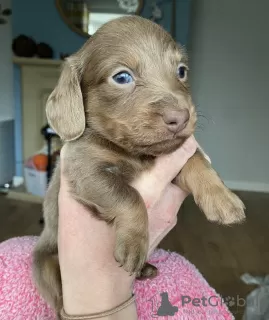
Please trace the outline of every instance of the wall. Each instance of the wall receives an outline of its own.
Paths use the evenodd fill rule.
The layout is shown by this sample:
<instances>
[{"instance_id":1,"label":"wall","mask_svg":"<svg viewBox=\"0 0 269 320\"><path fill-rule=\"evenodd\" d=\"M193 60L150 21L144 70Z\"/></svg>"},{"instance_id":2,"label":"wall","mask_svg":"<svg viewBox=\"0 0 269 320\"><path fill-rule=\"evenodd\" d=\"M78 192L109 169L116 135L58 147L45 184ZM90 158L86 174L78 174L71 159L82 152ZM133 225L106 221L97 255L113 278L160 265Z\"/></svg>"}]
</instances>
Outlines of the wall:
<instances>
[{"instance_id":1,"label":"wall","mask_svg":"<svg viewBox=\"0 0 269 320\"><path fill-rule=\"evenodd\" d=\"M78 49L85 42L85 38L71 31L69 28L60 17L55 5L55 0L29 0L25 1L17 0L13 0L13 37L23 34L33 37L35 41L48 43L54 50L54 57L59 58L60 52L68 53L72 53Z\"/></svg>"},{"instance_id":2,"label":"wall","mask_svg":"<svg viewBox=\"0 0 269 320\"><path fill-rule=\"evenodd\" d=\"M33 37L36 41L48 43L54 49L54 58L58 59L61 52L70 54L79 49L86 40L85 38L75 33L64 23L57 10L55 4L55 0L29 0L25 1L19 0L13 0L13 38L21 34ZM21 164L23 163L22 154L21 128L20 75L19 68L15 66L14 71L15 110L15 143L16 165L16 175L23 176ZM188 34L189 12L190 0L177 0L176 25L176 39L184 45L187 40ZM166 30L170 31L171 24L172 4L172 0L164 0L162 6L163 14L163 18L160 22ZM150 17L152 0L144 0L144 7L141 15L145 17Z\"/></svg>"},{"instance_id":3,"label":"wall","mask_svg":"<svg viewBox=\"0 0 269 320\"><path fill-rule=\"evenodd\" d=\"M11 47L12 39L12 23L11 17L7 17L8 23L0 26L0 40L1 38L0 47L0 186L11 181L15 171L14 160L14 116L13 93L13 76L12 53ZM11 0L1 0L2 9L11 8Z\"/></svg>"},{"instance_id":4,"label":"wall","mask_svg":"<svg viewBox=\"0 0 269 320\"><path fill-rule=\"evenodd\" d=\"M227 0L223 1L209 0L193 0L191 14L190 38L189 47L192 73L191 84L195 102L200 110L209 120L201 120L205 130L198 132L197 136L200 142L212 159L215 167L229 186L239 189L269 191L269 148L268 144L269 130L268 120L269 116L269 65L268 61L269 51L269 39L268 35L269 25L268 13L269 9L269 2L265 0Z\"/></svg>"},{"instance_id":5,"label":"wall","mask_svg":"<svg viewBox=\"0 0 269 320\"><path fill-rule=\"evenodd\" d=\"M12 54L11 48L12 36L12 28L11 17L8 17L8 23L4 25L0 25L0 37L1 41L0 46L0 121L8 119L14 119L13 104L13 77ZM11 7L11 0L2 0L1 3L3 9Z\"/></svg>"},{"instance_id":6,"label":"wall","mask_svg":"<svg viewBox=\"0 0 269 320\"><path fill-rule=\"evenodd\" d=\"M54 58L58 59L61 52L70 54L74 52L85 42L85 38L71 31L61 18L55 6L55 0L29 0L25 1L17 0L13 0L13 39L22 33L33 38L37 42L44 42L49 44L54 50ZM22 167L23 160L22 151L22 126L21 103L20 80L20 70L18 66L14 66L14 82L15 104L15 150L16 172L16 176L23 176Z\"/></svg>"},{"instance_id":7,"label":"wall","mask_svg":"<svg viewBox=\"0 0 269 320\"><path fill-rule=\"evenodd\" d=\"M55 58L59 58L60 52L68 53L72 53L79 49L85 41L86 39L70 30L68 26L64 23L57 10L55 4L55 0L29 0L25 1L17 0L13 0L13 37L23 34L33 37L36 41L50 44L55 52ZM176 36L177 40L185 44L188 36L188 28L189 8L190 0L177 0L177 32ZM170 31L171 22L172 0L163 0L163 4L161 7L163 11L163 18L160 23L164 26L166 30ZM151 0L144 0L144 6L141 15L145 17L149 17L151 13Z\"/></svg>"}]
</instances>

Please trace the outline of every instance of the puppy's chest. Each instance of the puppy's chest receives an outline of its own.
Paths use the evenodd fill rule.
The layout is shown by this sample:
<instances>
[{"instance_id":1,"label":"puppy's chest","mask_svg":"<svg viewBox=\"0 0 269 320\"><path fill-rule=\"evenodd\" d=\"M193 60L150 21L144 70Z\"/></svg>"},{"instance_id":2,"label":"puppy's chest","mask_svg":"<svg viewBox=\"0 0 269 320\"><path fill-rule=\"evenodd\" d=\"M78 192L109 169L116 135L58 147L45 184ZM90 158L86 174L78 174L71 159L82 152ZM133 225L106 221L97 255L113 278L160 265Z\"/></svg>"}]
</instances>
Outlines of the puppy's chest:
<instances>
[{"instance_id":1,"label":"puppy's chest","mask_svg":"<svg viewBox=\"0 0 269 320\"><path fill-rule=\"evenodd\" d=\"M129 159L131 158L121 159L113 164L108 164L104 169L105 171L110 173L116 176L124 178L128 183L138 177L141 173L150 169L154 165L155 159L154 157L136 157L138 158Z\"/></svg>"}]
</instances>

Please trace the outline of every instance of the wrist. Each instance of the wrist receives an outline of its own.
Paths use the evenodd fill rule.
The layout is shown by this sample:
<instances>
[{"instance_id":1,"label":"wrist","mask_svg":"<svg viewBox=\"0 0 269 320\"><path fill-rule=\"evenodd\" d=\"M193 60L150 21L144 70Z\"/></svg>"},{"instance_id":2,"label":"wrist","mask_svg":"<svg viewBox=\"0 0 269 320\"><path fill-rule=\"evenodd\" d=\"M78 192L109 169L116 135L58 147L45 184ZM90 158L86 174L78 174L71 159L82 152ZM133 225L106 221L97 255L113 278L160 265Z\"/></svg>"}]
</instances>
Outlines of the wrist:
<instances>
[{"instance_id":1,"label":"wrist","mask_svg":"<svg viewBox=\"0 0 269 320\"><path fill-rule=\"evenodd\" d=\"M78 315L79 314L73 315L67 314L65 310L63 309L61 310L60 315L60 319L65 320L81 320L94 319L113 320L137 320L137 316L135 300L135 296L131 296L131 297L122 303L113 308L100 312L88 314Z\"/></svg>"},{"instance_id":2,"label":"wrist","mask_svg":"<svg viewBox=\"0 0 269 320\"><path fill-rule=\"evenodd\" d=\"M85 282L85 276L77 277L76 283L72 280L69 282L63 280L63 302L64 308L67 314L79 314L77 315L86 314L97 313L114 308L126 301L133 295L133 287L134 277L127 274L123 269L118 267L121 271L117 273L107 273L98 271L91 277L89 282Z\"/></svg>"}]
</instances>

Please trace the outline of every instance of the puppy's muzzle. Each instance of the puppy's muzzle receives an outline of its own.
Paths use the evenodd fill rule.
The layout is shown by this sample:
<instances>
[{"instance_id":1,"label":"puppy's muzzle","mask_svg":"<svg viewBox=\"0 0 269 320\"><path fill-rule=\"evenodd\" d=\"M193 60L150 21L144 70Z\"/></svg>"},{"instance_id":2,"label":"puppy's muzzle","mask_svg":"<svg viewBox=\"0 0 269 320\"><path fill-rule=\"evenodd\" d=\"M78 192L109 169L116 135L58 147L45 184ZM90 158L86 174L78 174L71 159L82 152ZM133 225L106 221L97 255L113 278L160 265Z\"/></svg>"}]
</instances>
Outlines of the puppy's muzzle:
<instances>
[{"instance_id":1,"label":"puppy's muzzle","mask_svg":"<svg viewBox=\"0 0 269 320\"><path fill-rule=\"evenodd\" d=\"M184 110L176 111L172 110L168 111L165 111L164 115L163 113L163 120L168 130L174 133L177 133L183 130L186 126L189 120L190 116L190 114L188 110L186 109L182 109Z\"/></svg>"}]
</instances>

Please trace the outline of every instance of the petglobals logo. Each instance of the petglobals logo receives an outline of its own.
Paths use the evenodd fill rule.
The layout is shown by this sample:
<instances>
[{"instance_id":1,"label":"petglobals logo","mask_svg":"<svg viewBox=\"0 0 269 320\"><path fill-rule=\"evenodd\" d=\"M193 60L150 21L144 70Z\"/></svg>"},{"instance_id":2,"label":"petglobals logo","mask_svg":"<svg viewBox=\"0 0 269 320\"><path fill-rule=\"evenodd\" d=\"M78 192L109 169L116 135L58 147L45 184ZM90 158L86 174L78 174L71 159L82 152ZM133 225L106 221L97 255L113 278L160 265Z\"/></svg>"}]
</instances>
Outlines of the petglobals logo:
<instances>
[{"instance_id":1,"label":"petglobals logo","mask_svg":"<svg viewBox=\"0 0 269 320\"><path fill-rule=\"evenodd\" d=\"M159 294L157 294L148 300L151 304L151 317L156 318L166 316L173 317L173 319L177 319L177 315L184 313L192 314L201 313L201 307L208 315L219 312L219 307L225 305L231 310L232 308L234 312L237 312L238 308L244 308L246 304L246 300L239 296L234 297L230 296L224 297L214 295L206 297L205 296L197 297L192 297L188 295L181 295L179 300L178 298L175 306L169 299L168 292L162 292Z\"/></svg>"},{"instance_id":2,"label":"petglobals logo","mask_svg":"<svg viewBox=\"0 0 269 320\"><path fill-rule=\"evenodd\" d=\"M221 306L225 304L229 307L233 307L235 306L240 307L244 307L246 303L245 299L239 296L234 297L230 296L225 297L217 296L213 295L208 297L203 296L198 298L198 297L193 298L187 295L182 295L181 298L181 306L183 307L188 305L192 305L194 307L216 307Z\"/></svg>"}]
</instances>

